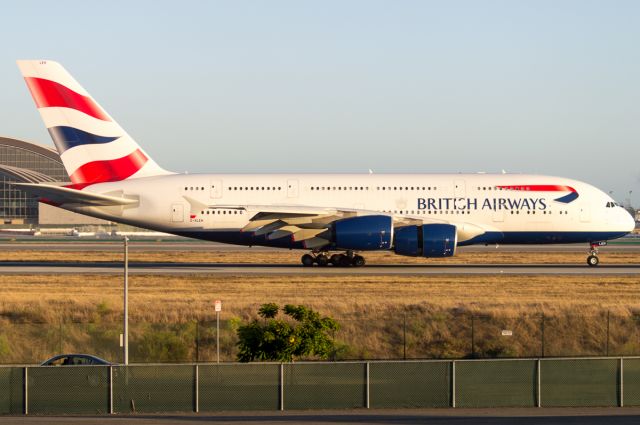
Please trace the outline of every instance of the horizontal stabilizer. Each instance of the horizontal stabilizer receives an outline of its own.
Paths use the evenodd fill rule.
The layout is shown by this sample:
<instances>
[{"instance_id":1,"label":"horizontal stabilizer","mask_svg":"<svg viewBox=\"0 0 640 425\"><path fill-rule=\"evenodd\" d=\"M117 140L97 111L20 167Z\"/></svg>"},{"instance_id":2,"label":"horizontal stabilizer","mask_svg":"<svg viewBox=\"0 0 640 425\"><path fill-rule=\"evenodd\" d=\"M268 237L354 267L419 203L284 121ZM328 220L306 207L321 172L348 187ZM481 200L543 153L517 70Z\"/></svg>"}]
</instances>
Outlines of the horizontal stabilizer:
<instances>
[{"instance_id":1,"label":"horizontal stabilizer","mask_svg":"<svg viewBox=\"0 0 640 425\"><path fill-rule=\"evenodd\" d=\"M137 204L139 199L130 199L122 197L87 192L60 186L41 184L15 183L13 185L28 193L38 196L40 201L59 206L63 205L86 206L120 206Z\"/></svg>"}]
</instances>

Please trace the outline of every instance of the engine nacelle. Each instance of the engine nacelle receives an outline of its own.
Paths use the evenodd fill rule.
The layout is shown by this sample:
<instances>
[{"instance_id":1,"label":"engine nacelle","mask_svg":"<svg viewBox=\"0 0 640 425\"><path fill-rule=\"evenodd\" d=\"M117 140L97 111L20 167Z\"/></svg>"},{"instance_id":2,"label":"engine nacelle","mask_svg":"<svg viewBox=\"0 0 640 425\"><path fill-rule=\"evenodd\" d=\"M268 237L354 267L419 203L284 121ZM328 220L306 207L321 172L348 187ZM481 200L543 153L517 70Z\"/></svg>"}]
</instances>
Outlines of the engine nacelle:
<instances>
[{"instance_id":1,"label":"engine nacelle","mask_svg":"<svg viewBox=\"0 0 640 425\"><path fill-rule=\"evenodd\" d=\"M335 248L339 249L356 250L375 250L390 249L393 231L392 217L387 216L375 215L346 218L336 221L333 225L333 239Z\"/></svg>"},{"instance_id":2,"label":"engine nacelle","mask_svg":"<svg viewBox=\"0 0 640 425\"><path fill-rule=\"evenodd\" d=\"M436 257L448 257L454 255L457 243L457 234L455 225L445 224L427 224L419 226L406 226L395 230L394 245L395 254L409 256Z\"/></svg>"}]
</instances>

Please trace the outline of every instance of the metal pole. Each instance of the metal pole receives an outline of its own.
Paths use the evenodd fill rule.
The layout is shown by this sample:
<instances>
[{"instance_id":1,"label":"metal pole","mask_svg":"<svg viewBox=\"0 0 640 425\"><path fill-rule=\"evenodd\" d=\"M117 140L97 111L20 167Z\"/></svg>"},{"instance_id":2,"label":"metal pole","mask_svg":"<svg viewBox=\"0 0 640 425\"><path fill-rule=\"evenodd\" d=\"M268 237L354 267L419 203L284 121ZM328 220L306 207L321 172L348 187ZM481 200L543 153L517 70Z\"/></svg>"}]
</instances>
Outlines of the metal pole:
<instances>
[{"instance_id":1,"label":"metal pole","mask_svg":"<svg viewBox=\"0 0 640 425\"><path fill-rule=\"evenodd\" d=\"M370 363L366 361L366 371L365 369L366 375L366 379L365 398L365 408L369 409L370 407Z\"/></svg>"},{"instance_id":2,"label":"metal pole","mask_svg":"<svg viewBox=\"0 0 640 425\"><path fill-rule=\"evenodd\" d=\"M128 331L128 243L129 239L125 235L124 240L124 312L123 335L123 361L124 365L128 365L129 363Z\"/></svg>"},{"instance_id":3,"label":"metal pole","mask_svg":"<svg viewBox=\"0 0 640 425\"><path fill-rule=\"evenodd\" d=\"M216 319L217 324L216 331L216 343L217 359L217 363L219 363L220 359L219 341L219 337L220 331L219 322L220 312L216 312Z\"/></svg>"},{"instance_id":4,"label":"metal pole","mask_svg":"<svg viewBox=\"0 0 640 425\"><path fill-rule=\"evenodd\" d=\"M28 367L25 367L24 370L24 415L28 415L29 412L28 407Z\"/></svg>"},{"instance_id":5,"label":"metal pole","mask_svg":"<svg viewBox=\"0 0 640 425\"><path fill-rule=\"evenodd\" d=\"M619 373L620 389L620 407L624 407L624 360L621 356L620 361Z\"/></svg>"},{"instance_id":6,"label":"metal pole","mask_svg":"<svg viewBox=\"0 0 640 425\"><path fill-rule=\"evenodd\" d=\"M541 361L539 358L537 361L537 383L536 381L537 387L537 407L541 407L542 406L541 401Z\"/></svg>"},{"instance_id":7,"label":"metal pole","mask_svg":"<svg viewBox=\"0 0 640 425\"><path fill-rule=\"evenodd\" d=\"M279 384L279 392L280 398L279 402L280 406L279 407L280 411L284 411L284 367L283 363L280 363Z\"/></svg>"},{"instance_id":8,"label":"metal pole","mask_svg":"<svg viewBox=\"0 0 640 425\"><path fill-rule=\"evenodd\" d=\"M109 366L109 414L113 414L114 413L113 392L113 366Z\"/></svg>"},{"instance_id":9,"label":"metal pole","mask_svg":"<svg viewBox=\"0 0 640 425\"><path fill-rule=\"evenodd\" d=\"M194 384L195 388L194 389L195 395L194 399L195 405L194 407L195 413L199 413L199 365L197 364L196 363L194 372L195 376L195 380Z\"/></svg>"},{"instance_id":10,"label":"metal pole","mask_svg":"<svg viewBox=\"0 0 640 425\"><path fill-rule=\"evenodd\" d=\"M451 391L451 404L452 408L456 408L456 362L452 360L451 367L451 384L452 382Z\"/></svg>"}]
</instances>

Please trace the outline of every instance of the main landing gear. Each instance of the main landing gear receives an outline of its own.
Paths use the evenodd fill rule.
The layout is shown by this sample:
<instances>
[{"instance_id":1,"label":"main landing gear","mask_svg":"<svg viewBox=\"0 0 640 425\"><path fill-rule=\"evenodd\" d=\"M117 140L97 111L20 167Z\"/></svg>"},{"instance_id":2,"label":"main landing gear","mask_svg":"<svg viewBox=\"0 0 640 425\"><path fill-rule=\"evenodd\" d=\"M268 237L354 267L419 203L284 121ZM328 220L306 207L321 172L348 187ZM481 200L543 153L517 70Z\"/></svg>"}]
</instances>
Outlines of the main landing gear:
<instances>
[{"instance_id":1,"label":"main landing gear","mask_svg":"<svg viewBox=\"0 0 640 425\"><path fill-rule=\"evenodd\" d=\"M598 243L591 243L590 246L589 254L587 258L587 264L592 267L596 267L599 263L598 252L598 247L602 244Z\"/></svg>"},{"instance_id":2,"label":"main landing gear","mask_svg":"<svg viewBox=\"0 0 640 425\"><path fill-rule=\"evenodd\" d=\"M336 267L360 267L365 265L366 261L361 255L354 254L352 251L348 251L344 254L334 254L329 256L328 252L322 251L320 252L313 252L310 254L304 254L301 258L302 266L309 267L316 265L322 267L328 266L330 264Z\"/></svg>"}]
</instances>

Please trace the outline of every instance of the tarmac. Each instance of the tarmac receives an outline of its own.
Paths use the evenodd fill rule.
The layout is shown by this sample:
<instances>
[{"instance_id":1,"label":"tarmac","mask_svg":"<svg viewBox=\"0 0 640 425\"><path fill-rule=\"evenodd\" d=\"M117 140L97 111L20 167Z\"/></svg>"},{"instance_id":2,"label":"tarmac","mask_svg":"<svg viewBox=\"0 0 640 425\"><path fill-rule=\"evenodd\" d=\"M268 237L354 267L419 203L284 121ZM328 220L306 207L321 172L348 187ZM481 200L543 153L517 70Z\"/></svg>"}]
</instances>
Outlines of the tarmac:
<instances>
[{"instance_id":1,"label":"tarmac","mask_svg":"<svg viewBox=\"0 0 640 425\"><path fill-rule=\"evenodd\" d=\"M306 267L296 264L243 264L195 263L129 262L129 274L183 275L202 274L209 275L213 274L240 275L248 274L271 275L438 275L493 275L498 274L517 275L640 275L640 264L602 264L596 267L590 267L586 265L547 265L533 264L511 265L486 265L482 264L460 265L378 265L355 268L328 267ZM61 262L23 261L21 262L0 262L0 274L123 274L123 262Z\"/></svg>"},{"instance_id":2,"label":"tarmac","mask_svg":"<svg viewBox=\"0 0 640 425\"><path fill-rule=\"evenodd\" d=\"M455 264L455 257L450 265L431 265L426 258L424 264L404 265L400 264L370 265L358 268L320 267L303 267L298 263L272 264L221 263L129 262L129 273L136 274L185 275L190 274L235 274L288 275L298 274L321 275L479 275L497 274L518 275L625 275L640 274L640 244L636 242L636 237L629 241L601 247L601 263L596 268L581 264ZM122 263L118 262L30 261L26 257L24 261L0 262L0 274L122 274ZM54 239L47 238L39 239L20 238L15 240L0 241L0 251L49 251L60 252L123 251L122 241L110 239L105 240L95 239L91 240L70 238ZM129 247L130 252L178 251L186 252L205 251L223 251L246 252L249 257L254 250L265 251L275 250L274 248L238 246L185 239L159 241L147 240L130 242ZM481 246L459 247L460 252L486 252L488 256L497 251L520 252L587 252L585 244L560 244L556 245L527 245ZM606 255L608 251L638 252L639 262L634 264L606 264Z\"/></svg>"}]
</instances>

